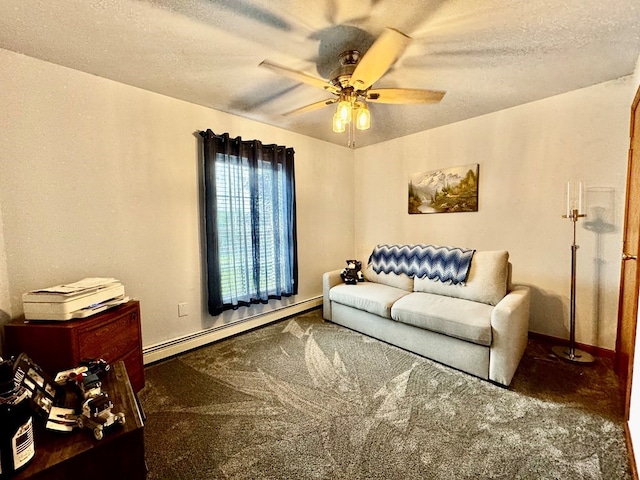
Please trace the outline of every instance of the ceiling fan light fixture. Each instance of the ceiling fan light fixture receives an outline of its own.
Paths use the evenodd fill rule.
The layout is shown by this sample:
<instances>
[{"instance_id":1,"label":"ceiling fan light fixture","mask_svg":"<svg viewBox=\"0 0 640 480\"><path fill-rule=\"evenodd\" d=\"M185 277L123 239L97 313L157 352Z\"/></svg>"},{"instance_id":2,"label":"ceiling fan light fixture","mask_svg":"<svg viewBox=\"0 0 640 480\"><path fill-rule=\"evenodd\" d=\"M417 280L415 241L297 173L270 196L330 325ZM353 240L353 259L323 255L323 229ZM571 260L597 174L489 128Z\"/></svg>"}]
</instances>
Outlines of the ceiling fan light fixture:
<instances>
[{"instance_id":1,"label":"ceiling fan light fixture","mask_svg":"<svg viewBox=\"0 0 640 480\"><path fill-rule=\"evenodd\" d=\"M441 101L446 92L442 91L411 88L374 88L373 85L388 72L405 51L411 40L409 36L393 28L386 28L382 34L371 43L364 56L357 50L343 51L338 57L340 65L329 74L328 80L324 80L300 71L266 61L259 64L294 81L316 87L332 94L334 98L318 101L285 114L309 112L335 104L332 125L333 132L342 133L348 130L349 136L348 146L355 148L355 135L357 130L368 130L371 126L371 115L367 102L389 104L403 104L412 105L437 103Z\"/></svg>"}]
</instances>

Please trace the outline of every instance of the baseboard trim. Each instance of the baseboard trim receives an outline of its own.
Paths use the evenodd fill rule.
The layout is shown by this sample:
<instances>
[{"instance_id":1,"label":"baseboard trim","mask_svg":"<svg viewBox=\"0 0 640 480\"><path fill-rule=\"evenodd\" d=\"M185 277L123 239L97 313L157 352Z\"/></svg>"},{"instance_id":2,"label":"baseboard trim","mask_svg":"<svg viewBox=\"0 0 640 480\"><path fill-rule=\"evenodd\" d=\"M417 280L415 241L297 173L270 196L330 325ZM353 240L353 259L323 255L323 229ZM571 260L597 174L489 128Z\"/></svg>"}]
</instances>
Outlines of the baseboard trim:
<instances>
[{"instance_id":1,"label":"baseboard trim","mask_svg":"<svg viewBox=\"0 0 640 480\"><path fill-rule=\"evenodd\" d=\"M614 361L615 359L615 351L604 348L576 342L576 347L596 357L605 358ZM560 338L530 331L529 334L529 338L535 339L555 345L569 345L569 339Z\"/></svg>"},{"instance_id":2,"label":"baseboard trim","mask_svg":"<svg viewBox=\"0 0 640 480\"><path fill-rule=\"evenodd\" d=\"M245 318L231 324L204 330L143 348L143 361L145 365L157 362L205 345L257 328L318 307L322 305L322 297L320 296L291 305L286 306L273 311Z\"/></svg>"},{"instance_id":3,"label":"baseboard trim","mask_svg":"<svg viewBox=\"0 0 640 480\"><path fill-rule=\"evenodd\" d=\"M322 296L313 298L266 313L251 316L228 325L208 329L143 348L143 363L147 365L185 352L268 324L322 306ZM615 351L582 343L576 342L576 347L598 357L615 360ZM528 331L528 337L552 344L569 345L569 340L535 332Z\"/></svg>"}]
</instances>

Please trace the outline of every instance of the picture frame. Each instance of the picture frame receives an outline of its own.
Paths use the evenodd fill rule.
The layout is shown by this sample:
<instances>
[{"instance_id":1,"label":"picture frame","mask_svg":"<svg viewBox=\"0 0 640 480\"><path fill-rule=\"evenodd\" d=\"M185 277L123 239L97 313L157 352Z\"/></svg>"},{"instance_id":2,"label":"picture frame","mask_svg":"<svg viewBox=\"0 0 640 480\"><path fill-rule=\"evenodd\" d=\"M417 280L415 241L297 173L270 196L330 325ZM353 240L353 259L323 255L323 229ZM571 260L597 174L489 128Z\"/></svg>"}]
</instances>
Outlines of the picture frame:
<instances>
[{"instance_id":1,"label":"picture frame","mask_svg":"<svg viewBox=\"0 0 640 480\"><path fill-rule=\"evenodd\" d=\"M416 214L478 212L479 164L469 164L459 166L417 173L410 176L408 188L408 214Z\"/></svg>"}]
</instances>

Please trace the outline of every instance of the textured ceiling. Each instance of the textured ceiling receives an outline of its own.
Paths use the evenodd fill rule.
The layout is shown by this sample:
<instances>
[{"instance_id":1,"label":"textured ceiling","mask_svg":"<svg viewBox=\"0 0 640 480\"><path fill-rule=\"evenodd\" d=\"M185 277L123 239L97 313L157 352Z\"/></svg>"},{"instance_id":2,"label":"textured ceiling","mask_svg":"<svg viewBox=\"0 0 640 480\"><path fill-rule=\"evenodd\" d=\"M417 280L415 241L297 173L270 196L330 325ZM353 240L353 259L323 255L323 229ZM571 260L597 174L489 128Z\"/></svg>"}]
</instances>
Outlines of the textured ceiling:
<instances>
[{"instance_id":1,"label":"textured ceiling","mask_svg":"<svg viewBox=\"0 0 640 480\"><path fill-rule=\"evenodd\" d=\"M443 102L435 105L371 105L372 129L358 133L357 147L376 143L632 74L640 52L640 2L636 0L481 0L190 0L180 1L158 0L0 0L0 47L37 58L342 145L346 145L346 135L331 132L332 107L285 117L281 114L332 96L319 89L290 80L258 66L264 59L323 78L338 65L337 54L350 48L365 51L387 26L395 28L414 38L405 53L374 86L447 90Z\"/></svg>"}]
</instances>

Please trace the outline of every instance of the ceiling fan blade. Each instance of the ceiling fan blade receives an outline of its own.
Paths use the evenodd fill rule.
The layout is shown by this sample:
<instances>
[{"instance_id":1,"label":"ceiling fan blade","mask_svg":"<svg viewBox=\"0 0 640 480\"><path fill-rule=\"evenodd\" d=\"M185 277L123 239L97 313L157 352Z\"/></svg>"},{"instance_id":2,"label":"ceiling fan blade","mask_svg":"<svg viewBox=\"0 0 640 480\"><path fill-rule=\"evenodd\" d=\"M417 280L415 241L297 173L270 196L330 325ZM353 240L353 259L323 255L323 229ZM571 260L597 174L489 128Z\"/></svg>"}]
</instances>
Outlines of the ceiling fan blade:
<instances>
[{"instance_id":1,"label":"ceiling fan blade","mask_svg":"<svg viewBox=\"0 0 640 480\"><path fill-rule=\"evenodd\" d=\"M367 101L374 103L399 104L418 104L437 103L441 101L446 92L442 91L432 90L393 88L383 88L379 89L372 89L368 91L367 97Z\"/></svg>"},{"instance_id":2,"label":"ceiling fan blade","mask_svg":"<svg viewBox=\"0 0 640 480\"><path fill-rule=\"evenodd\" d=\"M303 113L313 111L335 103L338 101L338 97L334 99L328 99L317 102L311 104L291 111L283 114L283 116L287 116L295 114Z\"/></svg>"},{"instance_id":3,"label":"ceiling fan blade","mask_svg":"<svg viewBox=\"0 0 640 480\"><path fill-rule=\"evenodd\" d=\"M259 66L268 68L278 74L299 82L334 93L339 92L336 87L324 80L307 74L306 73L291 69L265 60L260 63Z\"/></svg>"},{"instance_id":4,"label":"ceiling fan blade","mask_svg":"<svg viewBox=\"0 0 640 480\"><path fill-rule=\"evenodd\" d=\"M350 79L350 85L357 90L365 90L386 73L389 68L393 65L411 41L410 37L399 31L392 28L387 28L363 56L358 63Z\"/></svg>"}]
</instances>

